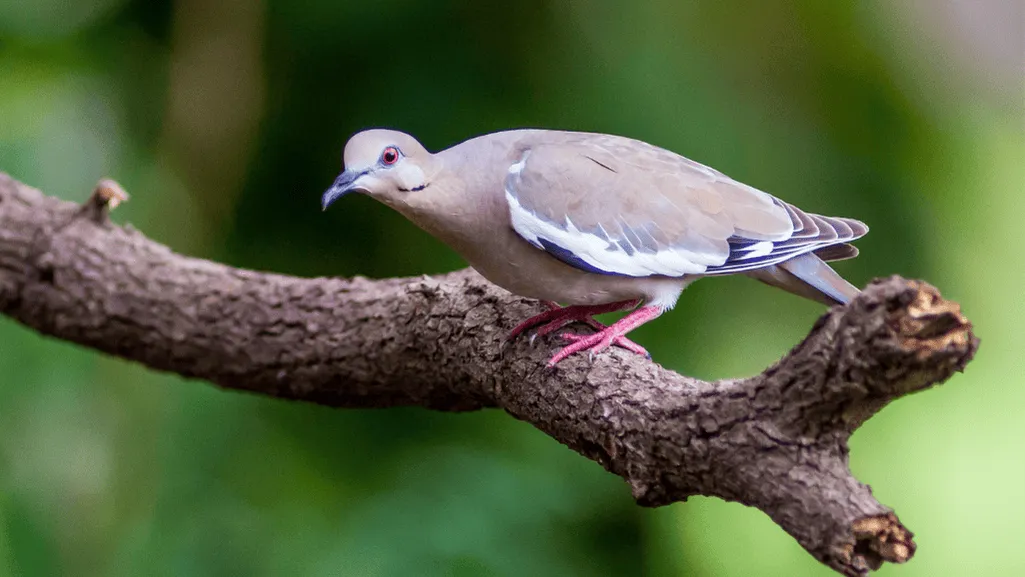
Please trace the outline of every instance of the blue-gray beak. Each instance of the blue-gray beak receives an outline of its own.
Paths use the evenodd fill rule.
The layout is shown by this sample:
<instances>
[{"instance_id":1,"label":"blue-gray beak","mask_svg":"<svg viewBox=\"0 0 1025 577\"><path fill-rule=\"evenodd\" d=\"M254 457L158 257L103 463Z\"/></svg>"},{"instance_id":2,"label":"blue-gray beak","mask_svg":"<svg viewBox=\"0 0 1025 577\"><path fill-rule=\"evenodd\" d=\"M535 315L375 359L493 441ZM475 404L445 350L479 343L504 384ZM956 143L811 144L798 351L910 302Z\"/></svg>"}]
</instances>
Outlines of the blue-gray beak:
<instances>
[{"instance_id":1,"label":"blue-gray beak","mask_svg":"<svg viewBox=\"0 0 1025 577\"><path fill-rule=\"evenodd\" d=\"M354 184L360 177L367 173L344 170L336 179L333 184L324 194L322 198L322 209L326 211L330 205L343 196L351 192L359 190Z\"/></svg>"}]
</instances>

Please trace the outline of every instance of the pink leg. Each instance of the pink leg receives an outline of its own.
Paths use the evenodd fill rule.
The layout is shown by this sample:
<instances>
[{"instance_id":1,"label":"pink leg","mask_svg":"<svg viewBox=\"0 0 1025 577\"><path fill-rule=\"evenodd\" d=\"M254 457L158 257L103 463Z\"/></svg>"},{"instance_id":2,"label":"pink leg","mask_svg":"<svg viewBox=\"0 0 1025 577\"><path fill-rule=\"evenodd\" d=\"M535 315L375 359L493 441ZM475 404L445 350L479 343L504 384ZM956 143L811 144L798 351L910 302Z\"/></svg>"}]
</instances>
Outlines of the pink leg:
<instances>
[{"instance_id":1,"label":"pink leg","mask_svg":"<svg viewBox=\"0 0 1025 577\"><path fill-rule=\"evenodd\" d=\"M549 310L526 320L513 329L506 339L511 340L533 327L541 325L530 339L549 334L573 322L584 322L599 332L605 330L606 326L592 318L593 315L622 310L636 305L637 301L629 300L593 306L576 306L562 307L551 301L542 301ZM624 336L615 338L613 344L644 356L649 356L645 349Z\"/></svg>"},{"instance_id":2,"label":"pink leg","mask_svg":"<svg viewBox=\"0 0 1025 577\"><path fill-rule=\"evenodd\" d=\"M585 350L590 350L591 354L601 351L616 343L617 339L625 338L626 333L661 315L662 311L658 307L646 306L638 309L611 325L591 335L580 335L569 333L561 335L564 339L572 341L572 343L553 356L547 365L551 367L572 354Z\"/></svg>"},{"instance_id":3,"label":"pink leg","mask_svg":"<svg viewBox=\"0 0 1025 577\"><path fill-rule=\"evenodd\" d=\"M550 301L541 301L550 310L529 318L518 325L511 331L507 339L512 340L527 330L536 326L543 325L538 330L537 334L541 336L551 333L570 323L580 321L599 324L591 318L593 315L622 310L636 304L637 301L622 301L594 306L578 306L560 307L557 303Z\"/></svg>"}]
</instances>

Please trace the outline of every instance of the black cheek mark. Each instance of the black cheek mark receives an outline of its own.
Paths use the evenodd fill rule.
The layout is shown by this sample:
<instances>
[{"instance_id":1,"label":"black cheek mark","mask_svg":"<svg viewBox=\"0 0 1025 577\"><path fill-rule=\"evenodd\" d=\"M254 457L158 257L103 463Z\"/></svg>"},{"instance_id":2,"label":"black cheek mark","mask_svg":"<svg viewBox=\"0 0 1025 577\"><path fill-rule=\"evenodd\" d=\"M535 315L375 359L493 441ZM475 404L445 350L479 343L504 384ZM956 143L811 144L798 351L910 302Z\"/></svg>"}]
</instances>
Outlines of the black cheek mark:
<instances>
[{"instance_id":1,"label":"black cheek mark","mask_svg":"<svg viewBox=\"0 0 1025 577\"><path fill-rule=\"evenodd\" d=\"M409 189L399 187L398 191L399 190L403 192L416 192L421 191L428 187L430 183L425 183Z\"/></svg>"}]
</instances>

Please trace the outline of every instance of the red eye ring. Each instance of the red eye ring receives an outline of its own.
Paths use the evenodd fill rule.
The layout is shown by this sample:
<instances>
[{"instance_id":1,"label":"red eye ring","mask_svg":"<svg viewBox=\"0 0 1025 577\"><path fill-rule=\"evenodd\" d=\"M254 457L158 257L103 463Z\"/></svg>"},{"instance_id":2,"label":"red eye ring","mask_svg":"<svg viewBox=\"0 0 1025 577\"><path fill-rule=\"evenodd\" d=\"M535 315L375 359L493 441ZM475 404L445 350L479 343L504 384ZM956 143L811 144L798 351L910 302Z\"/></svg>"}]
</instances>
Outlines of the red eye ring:
<instances>
[{"instance_id":1,"label":"red eye ring","mask_svg":"<svg viewBox=\"0 0 1025 577\"><path fill-rule=\"evenodd\" d=\"M381 163L385 165L394 165L398 161L400 154L397 148L393 147L388 147L383 150L381 157Z\"/></svg>"}]
</instances>

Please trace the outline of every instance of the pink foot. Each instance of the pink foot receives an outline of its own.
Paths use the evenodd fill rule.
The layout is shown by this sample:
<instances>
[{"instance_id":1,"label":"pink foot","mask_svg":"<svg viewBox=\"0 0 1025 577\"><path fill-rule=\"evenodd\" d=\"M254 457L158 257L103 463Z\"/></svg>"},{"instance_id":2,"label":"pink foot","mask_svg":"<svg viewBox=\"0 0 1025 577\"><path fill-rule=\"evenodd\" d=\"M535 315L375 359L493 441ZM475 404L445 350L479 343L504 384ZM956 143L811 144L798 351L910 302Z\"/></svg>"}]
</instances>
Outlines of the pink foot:
<instances>
[{"instance_id":1,"label":"pink foot","mask_svg":"<svg viewBox=\"0 0 1025 577\"><path fill-rule=\"evenodd\" d=\"M647 351L624 337L627 333L645 323L661 315L661 310L656 307L647 306L637 309L615 323L602 329L598 332L590 335L563 334L562 337L572 342L552 357L548 364L551 368L557 363L575 353L588 350L593 354L602 351L615 344L632 351L647 356Z\"/></svg>"},{"instance_id":2,"label":"pink foot","mask_svg":"<svg viewBox=\"0 0 1025 577\"><path fill-rule=\"evenodd\" d=\"M613 338L610 344L627 350L650 359L651 355L644 347L634 342L625 336L621 335ZM559 338L575 343L588 338L601 334L601 331L608 327L596 321L593 326L600 332L589 335L584 335L573 333L562 333ZM591 351L596 352L607 347L607 346L600 349Z\"/></svg>"},{"instance_id":3,"label":"pink foot","mask_svg":"<svg viewBox=\"0 0 1025 577\"><path fill-rule=\"evenodd\" d=\"M573 322L584 322L598 330L603 330L605 326L591 318L593 315L622 310L635 305L637 301L622 301L596 306L576 306L562 307L551 301L542 301L549 310L526 320L515 327L508 336L506 340L512 340L533 327L540 326L531 339L549 334Z\"/></svg>"}]
</instances>

